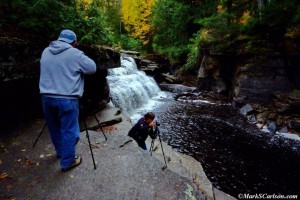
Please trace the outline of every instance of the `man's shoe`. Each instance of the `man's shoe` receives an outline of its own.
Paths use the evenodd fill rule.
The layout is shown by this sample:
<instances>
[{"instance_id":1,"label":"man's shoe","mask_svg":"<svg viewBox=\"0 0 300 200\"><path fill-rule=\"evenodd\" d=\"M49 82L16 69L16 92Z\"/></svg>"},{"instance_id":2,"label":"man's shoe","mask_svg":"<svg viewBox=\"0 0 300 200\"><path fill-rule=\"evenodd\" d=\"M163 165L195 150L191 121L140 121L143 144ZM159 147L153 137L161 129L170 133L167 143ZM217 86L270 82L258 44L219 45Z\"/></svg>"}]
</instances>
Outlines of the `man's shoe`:
<instances>
[{"instance_id":1,"label":"man's shoe","mask_svg":"<svg viewBox=\"0 0 300 200\"><path fill-rule=\"evenodd\" d=\"M70 166L63 168L60 169L64 172L65 172L81 164L82 160L83 159L79 156L76 156L73 162Z\"/></svg>"}]
</instances>

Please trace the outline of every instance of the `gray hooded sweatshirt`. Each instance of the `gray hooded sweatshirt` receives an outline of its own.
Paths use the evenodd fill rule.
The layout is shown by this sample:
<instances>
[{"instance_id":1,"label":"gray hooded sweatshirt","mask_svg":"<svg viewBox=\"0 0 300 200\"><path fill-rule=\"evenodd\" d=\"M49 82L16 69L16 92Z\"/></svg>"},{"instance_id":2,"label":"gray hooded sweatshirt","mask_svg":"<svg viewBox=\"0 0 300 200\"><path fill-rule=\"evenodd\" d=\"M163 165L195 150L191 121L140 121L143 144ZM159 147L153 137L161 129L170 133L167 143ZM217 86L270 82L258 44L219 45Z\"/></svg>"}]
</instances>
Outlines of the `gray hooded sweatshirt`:
<instances>
[{"instance_id":1,"label":"gray hooded sweatshirt","mask_svg":"<svg viewBox=\"0 0 300 200\"><path fill-rule=\"evenodd\" d=\"M60 96L65 98L72 97L80 97L83 95L84 83L84 74L91 74L96 72L96 65L94 61L85 55L83 52L69 44L61 41L53 41L43 52L41 57L40 64L40 78L39 85L40 93L46 95Z\"/></svg>"}]
</instances>

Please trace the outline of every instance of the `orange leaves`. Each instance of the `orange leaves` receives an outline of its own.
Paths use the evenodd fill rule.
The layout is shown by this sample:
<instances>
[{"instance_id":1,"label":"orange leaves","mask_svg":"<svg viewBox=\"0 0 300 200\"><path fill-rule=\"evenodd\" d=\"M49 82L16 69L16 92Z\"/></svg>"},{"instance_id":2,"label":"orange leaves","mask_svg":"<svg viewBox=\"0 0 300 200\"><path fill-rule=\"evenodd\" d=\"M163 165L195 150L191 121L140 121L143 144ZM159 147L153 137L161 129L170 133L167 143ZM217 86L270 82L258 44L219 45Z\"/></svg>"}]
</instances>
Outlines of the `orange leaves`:
<instances>
[{"instance_id":1,"label":"orange leaves","mask_svg":"<svg viewBox=\"0 0 300 200\"><path fill-rule=\"evenodd\" d=\"M295 26L287 30L287 33L285 35L286 37L293 38L299 38L300 36L300 26L298 25L296 26Z\"/></svg>"},{"instance_id":2,"label":"orange leaves","mask_svg":"<svg viewBox=\"0 0 300 200\"><path fill-rule=\"evenodd\" d=\"M247 9L245 12L244 10L242 17L240 19L240 24L247 24L250 18L251 18L250 13Z\"/></svg>"},{"instance_id":3,"label":"orange leaves","mask_svg":"<svg viewBox=\"0 0 300 200\"><path fill-rule=\"evenodd\" d=\"M8 174L4 172L5 173L1 173L0 175L0 179L4 179L8 177Z\"/></svg>"},{"instance_id":4,"label":"orange leaves","mask_svg":"<svg viewBox=\"0 0 300 200\"><path fill-rule=\"evenodd\" d=\"M218 5L217 8L217 12L220 13L224 13L226 10L222 5Z\"/></svg>"},{"instance_id":5,"label":"orange leaves","mask_svg":"<svg viewBox=\"0 0 300 200\"><path fill-rule=\"evenodd\" d=\"M102 130L100 128L96 130L99 132L100 132L103 130L105 133L109 132L113 132L113 131L118 129L116 127L112 125L113 126L106 126L102 128Z\"/></svg>"}]
</instances>

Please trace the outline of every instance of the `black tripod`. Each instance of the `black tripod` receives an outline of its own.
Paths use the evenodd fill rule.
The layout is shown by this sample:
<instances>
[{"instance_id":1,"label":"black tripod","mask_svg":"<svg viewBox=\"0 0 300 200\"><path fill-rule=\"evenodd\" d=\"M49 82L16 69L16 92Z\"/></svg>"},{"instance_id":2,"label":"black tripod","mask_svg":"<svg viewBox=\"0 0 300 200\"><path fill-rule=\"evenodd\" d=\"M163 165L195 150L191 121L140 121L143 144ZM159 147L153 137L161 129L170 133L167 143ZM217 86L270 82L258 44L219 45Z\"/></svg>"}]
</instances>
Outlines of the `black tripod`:
<instances>
[{"instance_id":1,"label":"black tripod","mask_svg":"<svg viewBox=\"0 0 300 200\"><path fill-rule=\"evenodd\" d=\"M93 162L94 168L95 170L96 168L96 166L93 152L92 147L90 140L89 133L88 134L88 129L85 118L85 114L83 110L83 116L82 121L83 121L86 134L86 136L88 140L90 150ZM33 145L33 149L47 126L47 123L45 123L40 133L36 139ZM94 116L105 138L106 141L107 139L107 138L97 117L95 113Z\"/></svg>"},{"instance_id":2,"label":"black tripod","mask_svg":"<svg viewBox=\"0 0 300 200\"><path fill-rule=\"evenodd\" d=\"M161 138L159 129L158 128L159 124L157 122L157 126L155 128L154 132L155 136L158 136L162 151L165 163L165 167L163 167L163 171L166 167L167 169L167 164L164 152ZM152 139L151 146L149 151L151 156L152 156L152 154L154 146L155 139Z\"/></svg>"}]
</instances>

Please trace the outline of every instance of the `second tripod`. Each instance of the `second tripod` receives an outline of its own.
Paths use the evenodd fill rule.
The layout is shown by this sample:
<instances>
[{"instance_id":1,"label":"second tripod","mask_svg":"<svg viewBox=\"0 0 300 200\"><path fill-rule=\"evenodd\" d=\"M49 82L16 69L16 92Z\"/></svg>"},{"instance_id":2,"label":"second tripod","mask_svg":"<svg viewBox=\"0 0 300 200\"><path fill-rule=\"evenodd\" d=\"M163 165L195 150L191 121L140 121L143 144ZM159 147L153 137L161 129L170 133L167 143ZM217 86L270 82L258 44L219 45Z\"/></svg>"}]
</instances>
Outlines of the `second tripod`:
<instances>
[{"instance_id":1,"label":"second tripod","mask_svg":"<svg viewBox=\"0 0 300 200\"><path fill-rule=\"evenodd\" d=\"M157 137L158 135L159 141L159 142L161 146L162 151L165 163L165 167L163 167L163 171L166 167L167 169L167 164L165 156L163 147L161 138L159 129L158 128L159 124L158 122L156 127L155 128L154 133ZM152 156L152 153L154 149L154 145L155 139L152 139L150 149L149 151L151 156Z\"/></svg>"},{"instance_id":2,"label":"second tripod","mask_svg":"<svg viewBox=\"0 0 300 200\"><path fill-rule=\"evenodd\" d=\"M89 133L88 134L88 129L85 117L84 115L82 122L83 121L86 134L86 136L88 140L90 150L94 166L94 169L96 169L96 165L93 152L92 147L90 140ZM33 145L33 149L34 148L39 139L46 128L47 127L47 123L45 123L40 133L36 139ZM107 138L97 117L95 113L94 116L98 124L98 125L102 132L105 138L106 141L107 139Z\"/></svg>"}]
</instances>

